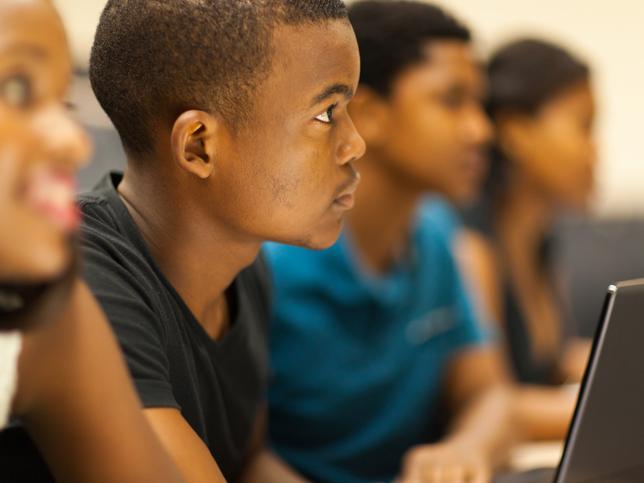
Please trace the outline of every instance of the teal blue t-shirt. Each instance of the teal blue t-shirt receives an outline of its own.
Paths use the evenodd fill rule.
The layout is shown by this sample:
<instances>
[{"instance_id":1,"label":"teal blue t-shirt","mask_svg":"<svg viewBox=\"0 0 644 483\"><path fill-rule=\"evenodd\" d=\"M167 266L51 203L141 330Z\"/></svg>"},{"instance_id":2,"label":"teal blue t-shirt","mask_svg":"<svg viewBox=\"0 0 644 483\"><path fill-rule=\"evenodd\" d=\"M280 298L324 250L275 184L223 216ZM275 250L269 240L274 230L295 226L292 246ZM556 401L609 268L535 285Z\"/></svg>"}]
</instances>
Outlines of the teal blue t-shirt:
<instances>
[{"instance_id":1,"label":"teal blue t-shirt","mask_svg":"<svg viewBox=\"0 0 644 483\"><path fill-rule=\"evenodd\" d=\"M272 448L292 466L315 482L352 483L392 480L398 473L402 456L410 446L437 441L446 423L441 411L441 387L449 360L461 350L484 343L484 337L477 324L450 250L451 220L443 212L437 217L426 204L417 215L410 248L405 258L384 277L370 273L361 262L346 231L332 248L318 252L270 243L264 248L274 276L273 318L270 334L272 377L269 393L269 429Z\"/></svg>"}]
</instances>

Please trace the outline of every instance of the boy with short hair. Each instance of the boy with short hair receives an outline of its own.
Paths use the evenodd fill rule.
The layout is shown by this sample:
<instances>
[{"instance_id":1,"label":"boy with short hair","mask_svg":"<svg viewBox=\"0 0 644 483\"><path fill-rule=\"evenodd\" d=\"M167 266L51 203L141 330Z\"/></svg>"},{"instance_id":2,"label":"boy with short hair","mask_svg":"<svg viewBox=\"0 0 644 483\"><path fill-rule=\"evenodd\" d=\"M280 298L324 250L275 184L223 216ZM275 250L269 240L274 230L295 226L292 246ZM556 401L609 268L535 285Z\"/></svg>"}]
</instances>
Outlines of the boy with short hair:
<instances>
[{"instance_id":1,"label":"boy with short hair","mask_svg":"<svg viewBox=\"0 0 644 483\"><path fill-rule=\"evenodd\" d=\"M311 247L327 247L336 240L359 178L352 163L363 154L364 144L346 111L359 77L359 57L355 38L341 0L268 1L220 0L109 0L102 15L92 52L89 76L98 99L118 130L129 160L125 174L111 173L90 193L82 197L85 276L117 334L149 421L189 482L232 480L289 482L301 480L263 450L264 402L267 375L265 342L269 302L268 285L263 261L257 258L262 242L269 239Z\"/></svg>"},{"instance_id":2,"label":"boy with short hair","mask_svg":"<svg viewBox=\"0 0 644 483\"><path fill-rule=\"evenodd\" d=\"M512 435L507 386L495 352L476 320L453 258L448 217L439 219L425 209L425 196L437 192L459 201L475 195L486 167L483 151L491 136L491 127L482 109L484 79L472 51L468 29L437 7L419 2L401 1L359 1L349 6L361 53L361 82L349 111L367 144L361 187L341 240L329 250L314 252L272 244L267 251L275 276L274 318L270 340L274 380L270 392L270 429L273 446L278 454L313 481L351 482L388 481L398 476L404 481L487 481Z\"/></svg>"}]
</instances>

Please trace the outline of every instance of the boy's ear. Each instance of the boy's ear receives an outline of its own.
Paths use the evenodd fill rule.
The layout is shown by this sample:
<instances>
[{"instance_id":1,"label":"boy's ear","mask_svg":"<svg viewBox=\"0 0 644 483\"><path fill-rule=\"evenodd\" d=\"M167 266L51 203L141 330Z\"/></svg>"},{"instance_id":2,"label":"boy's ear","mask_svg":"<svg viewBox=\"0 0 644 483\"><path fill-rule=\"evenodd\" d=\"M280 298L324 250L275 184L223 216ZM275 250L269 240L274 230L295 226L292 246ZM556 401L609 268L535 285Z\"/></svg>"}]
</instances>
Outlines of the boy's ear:
<instances>
[{"instance_id":1,"label":"boy's ear","mask_svg":"<svg viewBox=\"0 0 644 483\"><path fill-rule=\"evenodd\" d=\"M351 117L358 131L365 141L367 148L381 146L384 142L386 138L388 130L388 106L386 100L380 95L368 86L360 85L357 90L348 108Z\"/></svg>"},{"instance_id":2,"label":"boy's ear","mask_svg":"<svg viewBox=\"0 0 644 483\"><path fill-rule=\"evenodd\" d=\"M217 150L217 135L222 123L206 111L191 110L183 113L175 120L171 134L171 146L174 161L183 169L201 179L207 179L214 173Z\"/></svg>"}]
</instances>

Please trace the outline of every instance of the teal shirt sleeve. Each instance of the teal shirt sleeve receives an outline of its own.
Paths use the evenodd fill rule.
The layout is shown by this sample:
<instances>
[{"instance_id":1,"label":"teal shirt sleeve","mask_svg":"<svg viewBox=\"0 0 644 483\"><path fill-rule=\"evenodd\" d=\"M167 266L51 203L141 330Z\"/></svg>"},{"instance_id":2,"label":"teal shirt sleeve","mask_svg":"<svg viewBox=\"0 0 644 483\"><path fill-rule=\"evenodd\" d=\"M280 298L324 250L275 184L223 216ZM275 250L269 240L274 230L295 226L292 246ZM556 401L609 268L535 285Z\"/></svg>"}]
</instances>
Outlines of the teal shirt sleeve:
<instances>
[{"instance_id":1,"label":"teal shirt sleeve","mask_svg":"<svg viewBox=\"0 0 644 483\"><path fill-rule=\"evenodd\" d=\"M452 265L451 269L454 293L457 300L457 318L459 326L455 333L454 346L468 346L481 345L493 342L497 337L497 333L491 328L491 324L484 324L475 309L472 295L466 286L455 258L454 247L456 240L464 226L458 213L449 202L438 196L433 196L426 199L421 210L421 217L434 226L444 240L448 253L448 257Z\"/></svg>"}]
</instances>

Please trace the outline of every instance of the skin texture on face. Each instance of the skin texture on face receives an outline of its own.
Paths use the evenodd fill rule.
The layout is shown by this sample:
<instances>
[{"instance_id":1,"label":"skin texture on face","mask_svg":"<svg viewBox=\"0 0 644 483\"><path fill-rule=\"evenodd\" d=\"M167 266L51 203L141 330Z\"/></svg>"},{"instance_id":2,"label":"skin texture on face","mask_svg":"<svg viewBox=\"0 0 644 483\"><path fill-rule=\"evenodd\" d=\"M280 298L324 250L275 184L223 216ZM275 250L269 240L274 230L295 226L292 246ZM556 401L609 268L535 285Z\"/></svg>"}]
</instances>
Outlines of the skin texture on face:
<instances>
[{"instance_id":1,"label":"skin texture on face","mask_svg":"<svg viewBox=\"0 0 644 483\"><path fill-rule=\"evenodd\" d=\"M78 222L73 200L74 194L73 174L88 155L89 147L88 141L66 112L63 103L71 68L65 35L60 21L51 4L44 0L5 0L0 5L0 218L2 225L0 232L0 278L13 282L45 281L60 275L67 267L71 258L69 238Z\"/></svg>"},{"instance_id":2,"label":"skin texture on face","mask_svg":"<svg viewBox=\"0 0 644 483\"><path fill-rule=\"evenodd\" d=\"M270 240L316 248L329 247L340 234L344 212L351 207L358 178L353 162L363 155L365 147L347 112L347 106L356 88L359 76L359 55L354 33L348 22L339 20L296 26L278 26L274 32L272 69L260 86L250 109L249 122L234 133L219 124L217 139L212 170L201 193L203 204L209 207L210 215L234 230L256 240ZM205 147L209 141L201 139Z\"/></svg>"},{"instance_id":3,"label":"skin texture on face","mask_svg":"<svg viewBox=\"0 0 644 483\"><path fill-rule=\"evenodd\" d=\"M585 81L576 84L543 105L534 116L510 116L499 124L499 137L513 164L509 168L515 175L535 188L551 205L574 209L585 209L594 188L594 169L597 157L593 134L593 126L595 106L591 85Z\"/></svg>"},{"instance_id":4,"label":"skin texture on face","mask_svg":"<svg viewBox=\"0 0 644 483\"><path fill-rule=\"evenodd\" d=\"M458 202L467 201L475 195L487 168L483 150L491 137L490 124L482 109L481 100L484 89L482 74L468 43L446 40L431 42L427 47L427 60L409 67L398 76L387 99L381 99L382 108L378 117L379 127L374 129L374 137L366 136L370 153L387 169L413 190L420 192L437 191Z\"/></svg>"}]
</instances>

